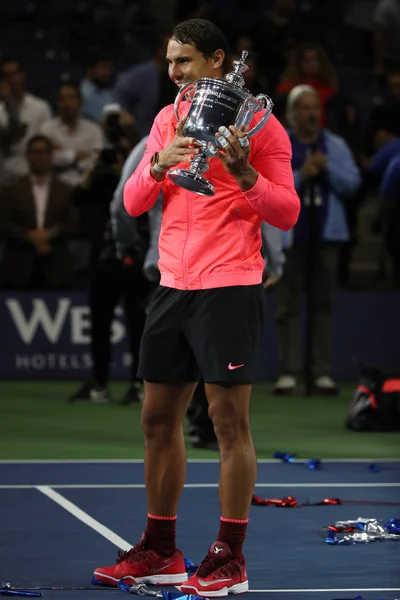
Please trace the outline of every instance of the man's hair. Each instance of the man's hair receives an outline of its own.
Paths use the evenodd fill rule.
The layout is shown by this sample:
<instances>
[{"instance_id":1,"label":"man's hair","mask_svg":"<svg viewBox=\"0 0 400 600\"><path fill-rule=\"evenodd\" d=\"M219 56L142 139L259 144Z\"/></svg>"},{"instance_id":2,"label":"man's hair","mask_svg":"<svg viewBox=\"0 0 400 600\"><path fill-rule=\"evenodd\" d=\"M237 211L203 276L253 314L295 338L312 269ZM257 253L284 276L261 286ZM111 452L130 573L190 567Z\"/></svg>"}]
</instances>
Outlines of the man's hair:
<instances>
[{"instance_id":1,"label":"man's hair","mask_svg":"<svg viewBox=\"0 0 400 600\"><path fill-rule=\"evenodd\" d=\"M2 69L5 65L14 63L17 64L20 72L24 72L24 67L21 61L21 60L16 57L10 56L4 56L0 61L0 69Z\"/></svg>"},{"instance_id":2,"label":"man's hair","mask_svg":"<svg viewBox=\"0 0 400 600\"><path fill-rule=\"evenodd\" d=\"M211 57L216 50L222 49L227 57L230 53L229 44L224 34L218 27L208 20L202 19L191 19L182 22L175 26L172 32L171 38L182 44L189 44L193 46L206 57Z\"/></svg>"},{"instance_id":3,"label":"man's hair","mask_svg":"<svg viewBox=\"0 0 400 600\"><path fill-rule=\"evenodd\" d=\"M28 152L33 148L31 147L37 143L44 143L47 145L47 149L48 149L50 153L53 149L53 144L51 140L46 136L42 134L36 134L29 139L27 143L27 147L26 148Z\"/></svg>"},{"instance_id":4,"label":"man's hair","mask_svg":"<svg viewBox=\"0 0 400 600\"><path fill-rule=\"evenodd\" d=\"M58 96L64 88L69 88L75 90L79 100L82 101L82 95L80 87L77 83L71 82L64 82L59 85L58 92Z\"/></svg>"},{"instance_id":5,"label":"man's hair","mask_svg":"<svg viewBox=\"0 0 400 600\"><path fill-rule=\"evenodd\" d=\"M312 87L306 84L302 84L294 87L290 92L287 97L286 110L286 118L289 125L293 127L293 113L298 104L305 95L312 95L319 99L320 98L318 92Z\"/></svg>"},{"instance_id":6,"label":"man's hair","mask_svg":"<svg viewBox=\"0 0 400 600\"><path fill-rule=\"evenodd\" d=\"M108 62L115 63L108 49L104 49L99 46L93 46L89 48L86 56L85 65L88 69L96 66L100 62Z\"/></svg>"}]
</instances>

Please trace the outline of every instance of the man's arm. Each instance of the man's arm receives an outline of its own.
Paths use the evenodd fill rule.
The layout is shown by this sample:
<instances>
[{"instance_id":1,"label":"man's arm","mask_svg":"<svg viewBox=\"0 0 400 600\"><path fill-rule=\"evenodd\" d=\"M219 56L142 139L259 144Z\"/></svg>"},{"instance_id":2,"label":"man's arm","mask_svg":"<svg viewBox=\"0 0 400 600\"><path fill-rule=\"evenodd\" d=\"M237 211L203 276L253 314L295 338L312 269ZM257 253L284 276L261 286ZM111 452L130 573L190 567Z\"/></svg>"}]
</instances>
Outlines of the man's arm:
<instances>
[{"instance_id":1,"label":"man's arm","mask_svg":"<svg viewBox=\"0 0 400 600\"><path fill-rule=\"evenodd\" d=\"M114 241L120 246L130 246L138 235L136 220L128 214L124 206L124 189L125 185L138 166L146 150L146 143L149 137L146 136L134 147L125 162L123 167L120 180L114 194L110 207L112 233Z\"/></svg>"},{"instance_id":2,"label":"man's arm","mask_svg":"<svg viewBox=\"0 0 400 600\"><path fill-rule=\"evenodd\" d=\"M350 196L357 191L361 184L361 175L353 156L345 141L337 137L331 137L329 140L326 171L329 182L332 188L338 195L343 197Z\"/></svg>"},{"instance_id":3,"label":"man's arm","mask_svg":"<svg viewBox=\"0 0 400 600\"><path fill-rule=\"evenodd\" d=\"M285 257L282 246L282 234L280 230L272 226L267 223L263 222L261 226L264 259L266 268L269 274L272 278L277 279L281 277L283 272L283 266L285 262Z\"/></svg>"},{"instance_id":4,"label":"man's arm","mask_svg":"<svg viewBox=\"0 0 400 600\"><path fill-rule=\"evenodd\" d=\"M289 230L296 224L300 209L300 201L295 189L291 163L292 152L289 138L284 128L272 114L267 124L256 136L259 136L255 153L251 159L250 169L256 178L253 186L246 190L246 174L238 182L249 204L262 220L281 230ZM252 177L249 172L248 177Z\"/></svg>"},{"instance_id":5,"label":"man's arm","mask_svg":"<svg viewBox=\"0 0 400 600\"><path fill-rule=\"evenodd\" d=\"M153 282L158 282L160 276L158 267L159 255L158 243L162 220L163 200L163 196L161 192L155 204L148 214L149 219L150 239L149 247L144 261L143 272L147 279Z\"/></svg>"},{"instance_id":6,"label":"man's arm","mask_svg":"<svg viewBox=\"0 0 400 600\"><path fill-rule=\"evenodd\" d=\"M164 112L170 108L166 107L157 116L154 122L146 144L146 149L140 162L134 172L129 178L124 187L123 194L124 205L128 214L134 217L143 214L153 207L161 190L162 185L162 181L157 181L153 176L151 172L150 160L154 153L163 149L164 144L161 132L161 125Z\"/></svg>"},{"instance_id":7,"label":"man's arm","mask_svg":"<svg viewBox=\"0 0 400 600\"><path fill-rule=\"evenodd\" d=\"M30 232L28 228L22 226L16 222L14 215L14 208L16 204L16 195L18 192L13 185L9 187L4 188L0 196L0 235L6 239L13 240L30 245L32 244L31 240L29 236Z\"/></svg>"}]
</instances>

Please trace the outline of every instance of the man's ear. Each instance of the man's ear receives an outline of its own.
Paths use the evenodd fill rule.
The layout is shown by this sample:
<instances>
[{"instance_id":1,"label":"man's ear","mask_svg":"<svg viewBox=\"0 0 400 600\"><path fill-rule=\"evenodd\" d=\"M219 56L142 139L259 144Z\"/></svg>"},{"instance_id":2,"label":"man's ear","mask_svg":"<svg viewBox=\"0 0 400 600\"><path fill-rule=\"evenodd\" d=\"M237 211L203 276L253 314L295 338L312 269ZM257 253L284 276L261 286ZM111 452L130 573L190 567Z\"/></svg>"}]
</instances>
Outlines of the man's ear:
<instances>
[{"instance_id":1,"label":"man's ear","mask_svg":"<svg viewBox=\"0 0 400 600\"><path fill-rule=\"evenodd\" d=\"M222 66L224 62L225 58L225 52L221 49L217 49L213 54L213 58L214 62L213 67L215 69L220 69Z\"/></svg>"}]
</instances>

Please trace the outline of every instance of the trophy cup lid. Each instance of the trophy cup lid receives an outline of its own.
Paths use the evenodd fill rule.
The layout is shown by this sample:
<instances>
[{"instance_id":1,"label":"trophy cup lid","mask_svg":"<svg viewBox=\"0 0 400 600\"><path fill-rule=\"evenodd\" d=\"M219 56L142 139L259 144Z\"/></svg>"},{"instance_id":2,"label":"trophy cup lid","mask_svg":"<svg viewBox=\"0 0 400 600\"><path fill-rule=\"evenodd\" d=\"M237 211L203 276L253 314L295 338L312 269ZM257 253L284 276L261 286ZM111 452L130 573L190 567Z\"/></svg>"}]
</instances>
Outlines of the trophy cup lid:
<instances>
[{"instance_id":1,"label":"trophy cup lid","mask_svg":"<svg viewBox=\"0 0 400 600\"><path fill-rule=\"evenodd\" d=\"M249 69L247 65L246 65L245 61L249 53L245 50L242 52L239 60L234 61L233 66L234 64L234 70L226 75L225 78L228 82L239 87L244 87L245 82L242 74Z\"/></svg>"}]
</instances>

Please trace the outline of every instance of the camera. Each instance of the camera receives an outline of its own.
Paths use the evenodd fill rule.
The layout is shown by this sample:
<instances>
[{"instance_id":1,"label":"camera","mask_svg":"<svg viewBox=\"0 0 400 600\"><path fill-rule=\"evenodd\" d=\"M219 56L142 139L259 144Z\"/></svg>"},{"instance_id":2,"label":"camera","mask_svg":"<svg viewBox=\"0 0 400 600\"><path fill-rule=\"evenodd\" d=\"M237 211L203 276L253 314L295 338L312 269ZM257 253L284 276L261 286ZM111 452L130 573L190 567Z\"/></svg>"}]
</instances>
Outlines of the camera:
<instances>
[{"instance_id":1,"label":"camera","mask_svg":"<svg viewBox=\"0 0 400 600\"><path fill-rule=\"evenodd\" d=\"M117 162L118 157L118 153L117 148L110 146L112 147L106 147L101 150L99 155L99 159L102 164L106 166L111 167Z\"/></svg>"},{"instance_id":2,"label":"camera","mask_svg":"<svg viewBox=\"0 0 400 600\"><path fill-rule=\"evenodd\" d=\"M124 136L124 132L123 128L121 124L121 109L120 105L116 104L109 104L104 106L103 112L105 125L104 126L106 136L110 143L111 144L117 145L122 137Z\"/></svg>"}]
</instances>

